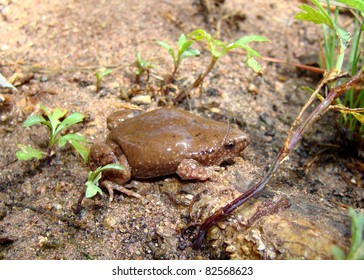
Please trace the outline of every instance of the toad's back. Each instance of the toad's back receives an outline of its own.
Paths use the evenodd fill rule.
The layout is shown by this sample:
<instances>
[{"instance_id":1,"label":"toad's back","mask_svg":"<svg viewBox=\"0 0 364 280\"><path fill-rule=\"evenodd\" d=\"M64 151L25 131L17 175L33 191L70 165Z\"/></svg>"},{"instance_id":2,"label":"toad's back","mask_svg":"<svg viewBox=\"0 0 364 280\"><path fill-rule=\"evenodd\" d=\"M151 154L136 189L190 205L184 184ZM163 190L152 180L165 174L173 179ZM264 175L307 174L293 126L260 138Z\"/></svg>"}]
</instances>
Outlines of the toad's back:
<instances>
[{"instance_id":1,"label":"toad's back","mask_svg":"<svg viewBox=\"0 0 364 280\"><path fill-rule=\"evenodd\" d=\"M132 169L133 176L141 178L146 178L171 174L175 172L181 160L189 158L194 159L205 165L220 164L224 158L214 154L224 141L230 127L226 124L201 118L188 112L176 109L171 109L165 108L152 111L126 120L112 130L107 141L115 142L123 151ZM241 131L236 129L240 135L242 135Z\"/></svg>"}]
</instances>

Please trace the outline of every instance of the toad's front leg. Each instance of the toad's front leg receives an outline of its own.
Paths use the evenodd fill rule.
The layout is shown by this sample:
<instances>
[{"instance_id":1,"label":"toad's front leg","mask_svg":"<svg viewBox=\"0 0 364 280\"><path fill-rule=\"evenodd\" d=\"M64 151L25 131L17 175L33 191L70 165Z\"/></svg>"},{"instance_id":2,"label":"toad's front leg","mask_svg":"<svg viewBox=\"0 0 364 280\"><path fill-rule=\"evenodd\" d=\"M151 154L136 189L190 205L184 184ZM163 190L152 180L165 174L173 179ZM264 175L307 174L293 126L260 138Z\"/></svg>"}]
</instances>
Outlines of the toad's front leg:
<instances>
[{"instance_id":1,"label":"toad's front leg","mask_svg":"<svg viewBox=\"0 0 364 280\"><path fill-rule=\"evenodd\" d=\"M204 181L208 179L212 176L212 172L206 167L197 161L192 159L183 159L178 166L176 173L178 174L181 179L188 180L195 179L199 180Z\"/></svg>"}]
</instances>

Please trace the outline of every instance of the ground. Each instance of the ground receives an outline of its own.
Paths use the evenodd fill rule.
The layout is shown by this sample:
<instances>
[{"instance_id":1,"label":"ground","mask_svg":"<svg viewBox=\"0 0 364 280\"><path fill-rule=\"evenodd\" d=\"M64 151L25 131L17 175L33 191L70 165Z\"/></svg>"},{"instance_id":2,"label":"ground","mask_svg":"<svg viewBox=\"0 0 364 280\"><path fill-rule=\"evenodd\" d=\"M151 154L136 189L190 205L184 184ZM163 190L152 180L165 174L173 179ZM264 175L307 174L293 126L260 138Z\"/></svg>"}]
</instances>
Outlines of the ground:
<instances>
[{"instance_id":1,"label":"ground","mask_svg":"<svg viewBox=\"0 0 364 280\"><path fill-rule=\"evenodd\" d=\"M9 79L17 72L15 81L18 91L1 90L0 125L1 142L0 167L0 259L264 259L332 259L331 247L336 245L346 250L350 243L350 223L347 207L364 208L363 174L355 168L356 155L347 151L338 131L335 113L328 113L310 130L261 195L249 201L209 231L202 248L193 250L191 244L200 223L220 207L225 205L263 176L284 142L292 122L309 96L300 86L316 86L319 76L300 71L292 65L261 60L264 70L262 75L257 75L244 64L244 55L239 50L222 58L204 82L200 99L198 90L192 92L191 98L175 105L207 118L225 122L236 122L253 140L242 156L218 169L211 180L204 182L180 180L177 176L147 180L132 180L126 185L143 197L136 198L117 193L113 202L109 202L107 194L83 201L81 212L75 213L74 209L83 190L89 168L69 145L58 151L57 155L48 160L16 161L17 143L43 147L47 140L47 131L41 127L24 128L21 123L31 114L39 113L39 101L51 108L57 107L86 114L86 120L73 129L93 143L103 141L107 138L106 117L117 110L134 106L147 110L169 105L175 89L196 79L209 63L209 54L204 44L195 44L202 52L200 57L184 60L178 73L177 85L162 93L158 86L173 69L173 63L166 51L156 44L155 40L162 40L175 46L180 35L201 27L225 41L233 41L245 35L256 34L268 37L271 42L253 45L266 57L297 63L306 63L306 58L314 57L313 63L318 61L320 28L312 24L295 21L293 17L298 11L299 1L241 0L226 0L222 6L208 5L214 1L180 0L176 1L58 0L47 1L29 0L18 1L0 0L0 72ZM143 75L139 84L135 82L135 50L154 65L149 80ZM102 80L101 90L96 93L95 74L101 67L109 67L114 71ZM254 217L258 210L276 203L283 206Z\"/></svg>"}]
</instances>

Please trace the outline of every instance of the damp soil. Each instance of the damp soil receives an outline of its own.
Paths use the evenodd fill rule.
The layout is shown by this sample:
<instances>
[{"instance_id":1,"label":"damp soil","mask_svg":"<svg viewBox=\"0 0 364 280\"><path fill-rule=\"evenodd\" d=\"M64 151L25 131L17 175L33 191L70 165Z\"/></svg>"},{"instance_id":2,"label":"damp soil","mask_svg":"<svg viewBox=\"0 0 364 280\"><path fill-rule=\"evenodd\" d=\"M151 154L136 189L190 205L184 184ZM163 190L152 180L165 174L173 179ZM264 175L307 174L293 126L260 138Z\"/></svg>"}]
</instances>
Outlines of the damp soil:
<instances>
[{"instance_id":1,"label":"damp soil","mask_svg":"<svg viewBox=\"0 0 364 280\"><path fill-rule=\"evenodd\" d=\"M140 195L140 199L116 192L114 201L110 202L107 194L84 200L80 212L74 211L87 179L88 167L71 147L65 146L48 160L17 161L15 155L18 143L44 148L47 142L47 130L39 127L23 128L22 123L31 114L39 114L39 101L51 109L57 107L86 114L85 121L71 129L87 138L90 144L103 141L107 138L106 117L116 110L135 107L146 111L169 105L180 88L196 79L209 63L209 53L203 44L194 45L202 51L200 57L183 60L174 84L162 84L173 69L173 63L166 51L156 44L155 40L164 40L175 47L179 35L200 27L225 41L233 41L245 35L256 34L266 36L271 42L254 45L264 56L296 63L318 62L320 27L294 20L299 2L289 1L254 0L248 3L241 0L211 1L178 0L174 1L60 0L45 1L31 0L16 1L0 0L0 72L7 78L13 78L18 91L1 90L0 119L0 259L332 259L331 247L337 245L346 251L350 243L350 220L347 209L351 206L359 210L364 208L363 174L358 167L362 161L351 144L342 140L336 124L337 115L330 112L313 126L262 193L249 201L209 231L202 248L193 250L191 244L200 223L220 207L231 201L264 175L282 145L294 119L309 96L300 86L315 86L320 78L317 74L301 71L290 65L261 60L264 70L262 75L255 74L243 63L244 55L237 50L220 60L199 89L192 91L190 98L174 105L198 115L227 123L234 122L253 139L242 155L216 169L213 178L205 182L183 181L176 176L130 181L126 186ZM149 76L144 74L137 84L135 78L135 50L154 65ZM102 80L100 91L96 92L95 75L103 66L114 70Z\"/></svg>"}]
</instances>

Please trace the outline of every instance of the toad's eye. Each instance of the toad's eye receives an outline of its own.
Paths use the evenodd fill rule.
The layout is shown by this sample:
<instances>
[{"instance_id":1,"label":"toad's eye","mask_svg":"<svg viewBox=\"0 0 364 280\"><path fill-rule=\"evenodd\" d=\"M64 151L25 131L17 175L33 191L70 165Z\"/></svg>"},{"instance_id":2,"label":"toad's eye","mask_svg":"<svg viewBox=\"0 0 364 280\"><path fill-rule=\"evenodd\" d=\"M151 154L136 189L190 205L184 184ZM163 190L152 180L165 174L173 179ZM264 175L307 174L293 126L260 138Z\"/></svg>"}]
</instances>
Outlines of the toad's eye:
<instances>
[{"instance_id":1,"label":"toad's eye","mask_svg":"<svg viewBox=\"0 0 364 280\"><path fill-rule=\"evenodd\" d=\"M230 140L229 142L224 143L224 148L227 150L232 150L235 146L236 144L234 140Z\"/></svg>"}]
</instances>

